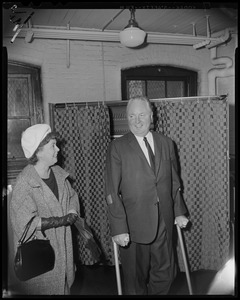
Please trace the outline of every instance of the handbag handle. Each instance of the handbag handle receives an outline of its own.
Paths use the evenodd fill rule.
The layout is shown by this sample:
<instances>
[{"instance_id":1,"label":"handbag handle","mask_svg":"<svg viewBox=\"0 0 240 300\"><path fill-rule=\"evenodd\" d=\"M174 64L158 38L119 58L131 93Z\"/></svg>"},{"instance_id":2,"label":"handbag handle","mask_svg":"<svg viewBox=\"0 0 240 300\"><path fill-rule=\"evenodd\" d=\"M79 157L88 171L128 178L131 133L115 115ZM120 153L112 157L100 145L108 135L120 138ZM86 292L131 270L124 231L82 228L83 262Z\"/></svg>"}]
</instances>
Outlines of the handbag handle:
<instances>
[{"instance_id":1,"label":"handbag handle","mask_svg":"<svg viewBox=\"0 0 240 300\"><path fill-rule=\"evenodd\" d=\"M33 216L26 225L23 233L21 237L18 242L18 244L22 244L28 242L34 234L36 230L36 227L35 229L28 239L25 241L24 241L26 237L28 231L32 222L35 217L36 216ZM45 239L47 239L47 237L44 231L41 231Z\"/></svg>"},{"instance_id":2,"label":"handbag handle","mask_svg":"<svg viewBox=\"0 0 240 300\"><path fill-rule=\"evenodd\" d=\"M26 225L23 233L21 237L18 242L20 244L26 243L33 235L35 233L36 229L35 229L28 239L25 241L24 241L26 237L28 231L32 222L35 217L36 216L33 216Z\"/></svg>"}]
</instances>

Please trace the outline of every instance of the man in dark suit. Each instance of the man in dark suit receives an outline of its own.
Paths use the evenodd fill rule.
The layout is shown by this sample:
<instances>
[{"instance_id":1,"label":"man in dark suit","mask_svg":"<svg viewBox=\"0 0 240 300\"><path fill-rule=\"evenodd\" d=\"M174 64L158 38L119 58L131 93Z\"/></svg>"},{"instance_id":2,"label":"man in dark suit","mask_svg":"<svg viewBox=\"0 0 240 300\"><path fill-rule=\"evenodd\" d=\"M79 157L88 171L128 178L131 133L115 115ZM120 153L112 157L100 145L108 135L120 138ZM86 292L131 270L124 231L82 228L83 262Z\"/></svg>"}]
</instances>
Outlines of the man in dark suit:
<instances>
[{"instance_id":1,"label":"man in dark suit","mask_svg":"<svg viewBox=\"0 0 240 300\"><path fill-rule=\"evenodd\" d=\"M129 100L127 107L127 116L130 132L110 143L107 155L105 179L106 187L106 196L111 233L113 240L120 246L120 256L123 272L124 294L133 295L167 295L176 273L172 244L172 234L175 221L182 228L187 226L188 219L185 215L187 210L181 196L180 181L177 172L177 163L172 140L162 134L150 131L150 127L153 120L153 114L150 101L145 97L138 97ZM149 143L153 153L153 159L148 151ZM142 138L147 137L148 145Z\"/></svg>"}]
</instances>

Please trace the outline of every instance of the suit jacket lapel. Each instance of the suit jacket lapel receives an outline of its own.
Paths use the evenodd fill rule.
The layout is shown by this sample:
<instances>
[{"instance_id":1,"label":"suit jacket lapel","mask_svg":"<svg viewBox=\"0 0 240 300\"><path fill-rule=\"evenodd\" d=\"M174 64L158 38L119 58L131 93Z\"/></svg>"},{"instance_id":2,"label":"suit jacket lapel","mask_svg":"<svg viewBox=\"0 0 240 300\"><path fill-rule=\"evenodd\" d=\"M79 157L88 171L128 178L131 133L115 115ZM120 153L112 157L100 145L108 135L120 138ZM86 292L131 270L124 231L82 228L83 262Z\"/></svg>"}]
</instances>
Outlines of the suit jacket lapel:
<instances>
[{"instance_id":1,"label":"suit jacket lapel","mask_svg":"<svg viewBox=\"0 0 240 300\"><path fill-rule=\"evenodd\" d=\"M138 155L148 163L146 158L138 142L133 133L129 133L128 139L129 143L131 146L132 148L133 146L134 150L137 154Z\"/></svg>"},{"instance_id":2,"label":"suit jacket lapel","mask_svg":"<svg viewBox=\"0 0 240 300\"><path fill-rule=\"evenodd\" d=\"M134 149L134 150L136 153L138 155L145 161L148 167L152 172L154 174L152 169L147 160L147 159L144 154L138 142L133 133L130 132L128 138L129 143Z\"/></svg>"}]
</instances>

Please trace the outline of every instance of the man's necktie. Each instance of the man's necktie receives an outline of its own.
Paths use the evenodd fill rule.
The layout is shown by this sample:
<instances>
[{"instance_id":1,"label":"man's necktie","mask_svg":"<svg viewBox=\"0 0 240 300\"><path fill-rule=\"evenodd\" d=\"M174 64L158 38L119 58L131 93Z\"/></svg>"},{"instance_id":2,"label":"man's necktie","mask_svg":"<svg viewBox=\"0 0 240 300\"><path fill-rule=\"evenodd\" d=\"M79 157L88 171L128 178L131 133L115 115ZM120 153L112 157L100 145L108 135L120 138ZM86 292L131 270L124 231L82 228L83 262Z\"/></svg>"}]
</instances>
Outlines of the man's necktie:
<instances>
[{"instance_id":1,"label":"man's necktie","mask_svg":"<svg viewBox=\"0 0 240 300\"><path fill-rule=\"evenodd\" d=\"M148 142L146 137L143 138L143 139L145 143L146 147L148 151L150 162L150 164L154 172L155 172L155 159L154 154L151 147Z\"/></svg>"}]
</instances>

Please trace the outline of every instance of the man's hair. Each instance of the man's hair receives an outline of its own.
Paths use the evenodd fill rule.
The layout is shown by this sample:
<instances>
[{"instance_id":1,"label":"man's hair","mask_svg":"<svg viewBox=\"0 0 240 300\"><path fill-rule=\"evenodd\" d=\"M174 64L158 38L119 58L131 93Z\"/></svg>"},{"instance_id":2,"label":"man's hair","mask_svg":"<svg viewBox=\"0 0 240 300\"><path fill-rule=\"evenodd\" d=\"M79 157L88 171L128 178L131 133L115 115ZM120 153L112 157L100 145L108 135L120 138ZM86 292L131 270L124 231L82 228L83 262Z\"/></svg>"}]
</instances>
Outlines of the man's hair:
<instances>
[{"instance_id":1,"label":"man's hair","mask_svg":"<svg viewBox=\"0 0 240 300\"><path fill-rule=\"evenodd\" d=\"M34 165L37 163L38 159L37 155L38 151L42 149L44 145L46 145L49 141L53 139L57 139L59 138L59 134L56 132L52 132L48 133L46 137L42 140L37 148L33 154L28 160L28 163Z\"/></svg>"},{"instance_id":2,"label":"man's hair","mask_svg":"<svg viewBox=\"0 0 240 300\"><path fill-rule=\"evenodd\" d=\"M148 106L151 113L153 111L151 102L150 101L147 97L143 96L136 96L131 98L130 98L127 105L126 111L128 112L129 107L132 102L138 100L136 101L141 101L147 103Z\"/></svg>"}]
</instances>

